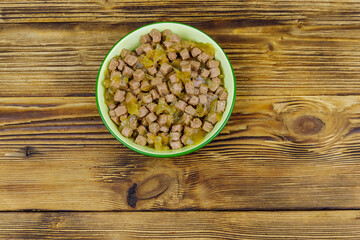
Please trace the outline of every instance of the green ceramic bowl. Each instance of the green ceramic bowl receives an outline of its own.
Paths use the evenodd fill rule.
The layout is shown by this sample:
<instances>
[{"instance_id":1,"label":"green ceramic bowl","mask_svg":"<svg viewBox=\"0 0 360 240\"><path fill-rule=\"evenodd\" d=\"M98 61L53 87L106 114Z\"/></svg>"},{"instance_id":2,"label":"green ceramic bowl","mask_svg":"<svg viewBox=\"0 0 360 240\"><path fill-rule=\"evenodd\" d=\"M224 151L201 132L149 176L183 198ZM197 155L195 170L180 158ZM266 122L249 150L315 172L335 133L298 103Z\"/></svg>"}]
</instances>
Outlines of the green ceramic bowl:
<instances>
[{"instance_id":1,"label":"green ceramic bowl","mask_svg":"<svg viewBox=\"0 0 360 240\"><path fill-rule=\"evenodd\" d=\"M97 77L96 88L96 96L97 106L101 117L105 125L114 137L127 147L139 153L150 156L161 157L171 157L178 156L190 153L201 148L210 142L219 134L226 124L232 112L235 101L236 91L236 83L234 73L231 65L226 55L219 45L210 37L201 31L193 27L183 24L171 22L161 22L144 26L130 33L117 42L108 53L102 63ZM170 29L174 33L178 34L181 38L198 42L210 43L215 49L215 58L221 62L222 71L225 77L224 80L224 87L228 93L227 105L221 121L216 124L211 132L206 135L202 142L175 150L162 151L158 151L152 148L147 147L143 147L134 143L132 140L121 135L115 123L113 123L108 113L108 108L105 103L104 94L105 90L102 84L105 77L104 73L111 59L120 54L120 51L124 48L131 50L133 50L140 45L140 36L150 32L154 28L162 31L166 29Z\"/></svg>"}]
</instances>

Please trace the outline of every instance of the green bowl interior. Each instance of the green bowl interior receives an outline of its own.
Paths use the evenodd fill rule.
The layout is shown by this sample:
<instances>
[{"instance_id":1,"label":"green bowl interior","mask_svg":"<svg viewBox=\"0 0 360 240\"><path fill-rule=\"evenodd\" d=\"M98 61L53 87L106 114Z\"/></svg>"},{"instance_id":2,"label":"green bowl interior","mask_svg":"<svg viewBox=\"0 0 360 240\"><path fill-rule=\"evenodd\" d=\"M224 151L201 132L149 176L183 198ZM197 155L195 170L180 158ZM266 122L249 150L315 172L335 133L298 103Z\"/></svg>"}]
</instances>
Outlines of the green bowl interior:
<instances>
[{"instance_id":1,"label":"green bowl interior","mask_svg":"<svg viewBox=\"0 0 360 240\"><path fill-rule=\"evenodd\" d=\"M107 128L118 140L131 149L135 151L146 155L160 157L169 157L183 155L199 149L211 141L223 129L231 114L234 105L236 92L236 87L234 74L230 63L224 52L214 40L204 33L190 26L177 23L166 22L162 23L157 23L144 26L130 33L120 40L109 52L105 58L100 68L96 85L96 96L98 108L101 116ZM210 43L215 49L215 58L221 62L221 65L224 76L224 87L228 92L227 105L221 121L216 124L213 129L200 143L184 147L178 150L160 151L147 147L143 147L134 143L133 141L121 135L115 123L111 119L108 113L108 108L105 103L104 94L105 89L102 83L105 77L105 71L109 63L112 58L119 55L120 51L124 48L131 50L135 49L140 43L140 36L150 32L154 28L160 31L167 29L169 29L174 33L178 34L181 38L198 42Z\"/></svg>"}]
</instances>

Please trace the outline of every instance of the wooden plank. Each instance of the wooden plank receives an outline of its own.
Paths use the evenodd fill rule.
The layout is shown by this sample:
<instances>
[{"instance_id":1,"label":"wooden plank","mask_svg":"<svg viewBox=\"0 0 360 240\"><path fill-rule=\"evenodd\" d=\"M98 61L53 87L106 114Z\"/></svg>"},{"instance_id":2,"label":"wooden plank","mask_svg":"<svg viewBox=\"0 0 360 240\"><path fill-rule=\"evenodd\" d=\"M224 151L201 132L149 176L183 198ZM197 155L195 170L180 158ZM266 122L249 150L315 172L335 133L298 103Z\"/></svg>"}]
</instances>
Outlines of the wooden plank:
<instances>
[{"instance_id":1,"label":"wooden plank","mask_svg":"<svg viewBox=\"0 0 360 240\"><path fill-rule=\"evenodd\" d=\"M168 159L157 159L140 155L119 144L107 131L100 121L92 98L0 98L1 109L0 186L0 210L40 209L45 210L117 210L132 209L127 202L128 190L136 183L143 197L150 193L161 196L137 202L136 209L312 209L333 208L337 209L360 208L359 143L359 130L360 96L323 96L319 97L237 97L233 115L220 136L207 146L191 155ZM155 187L144 181L155 176Z\"/></svg>"},{"instance_id":2,"label":"wooden plank","mask_svg":"<svg viewBox=\"0 0 360 240\"><path fill-rule=\"evenodd\" d=\"M216 139L219 144L230 144L235 147L251 138L262 144L273 143L285 148L291 148L302 147L318 149L333 148L334 150L340 147L350 150L359 139L360 96L328 96L296 97L290 96L274 97L243 97L237 96L233 113L227 125L222 132ZM101 120L93 97L35 97L11 98L0 98L0 144L25 144L29 145L38 144L108 144L119 145L118 141L108 132Z\"/></svg>"},{"instance_id":3,"label":"wooden plank","mask_svg":"<svg viewBox=\"0 0 360 240\"><path fill-rule=\"evenodd\" d=\"M30 147L16 146L0 147L0 211L14 210L19 211L30 209L39 210L111 211L116 210L187 210L191 209L216 210L241 210L348 209L360 209L360 184L359 145L355 143L347 149L342 147L319 150L313 147L288 145L280 146L262 141L240 141L238 145L225 143L218 141L212 143L203 150L186 156L164 159L147 157L135 153L122 146L46 146L34 145ZM130 188L137 184L134 194L129 194Z\"/></svg>"},{"instance_id":4,"label":"wooden plank","mask_svg":"<svg viewBox=\"0 0 360 240\"><path fill-rule=\"evenodd\" d=\"M224 19L249 21L256 21L269 20L294 23L298 21L307 22L314 24L331 24L335 25L358 24L360 19L358 13L360 6L358 0L314 1L309 0L299 1L278 0L240 1L206 1L206 4L201 4L197 1L193 0L183 1L161 1L155 0L151 1L115 0L108 1L98 0L90 0L81 3L68 0L48 2L44 0L36 1L28 0L20 1L2 0L0 7L1 11L0 20L3 23L53 22L121 22L125 23L142 22L169 21L193 22L194 20L207 21L220 21Z\"/></svg>"},{"instance_id":5,"label":"wooden plank","mask_svg":"<svg viewBox=\"0 0 360 240\"><path fill-rule=\"evenodd\" d=\"M186 238L197 239L264 239L268 240L283 239L358 239L360 232L360 211L306 211L304 212L145 212L131 213L127 212L105 213L81 213L59 212L25 213L0 213L0 238L5 239L99 239L105 240L110 239L182 239Z\"/></svg>"},{"instance_id":6,"label":"wooden plank","mask_svg":"<svg viewBox=\"0 0 360 240\"><path fill-rule=\"evenodd\" d=\"M303 24L284 25L265 22L247 22L227 20L225 21L205 23L200 21L191 22L192 25L204 31L216 40L224 49L233 65L236 77L238 94L242 96L287 95L358 95L360 90L360 52L357 44L360 39L359 25L345 26L318 26ZM121 37L145 23L140 22L136 24L126 25L124 23L108 24L91 23L15 24L0 25L1 36L0 57L0 88L7 91L0 91L0 97L49 96L59 97L68 96L95 96L95 83L100 65L107 52Z\"/></svg>"},{"instance_id":7,"label":"wooden plank","mask_svg":"<svg viewBox=\"0 0 360 240\"><path fill-rule=\"evenodd\" d=\"M40 209L45 210L132 210L127 201L129 189L135 182L144 199L149 193L161 196L137 201L136 209L285 209L360 208L359 130L360 96L322 96L318 97L237 97L233 115L224 130L214 141L195 153L177 158L159 159L142 156L128 149L116 141L107 131L100 120L92 97L52 98L0 98L0 105L0 162L0 210ZM154 178L145 184L145 179Z\"/></svg>"}]
</instances>

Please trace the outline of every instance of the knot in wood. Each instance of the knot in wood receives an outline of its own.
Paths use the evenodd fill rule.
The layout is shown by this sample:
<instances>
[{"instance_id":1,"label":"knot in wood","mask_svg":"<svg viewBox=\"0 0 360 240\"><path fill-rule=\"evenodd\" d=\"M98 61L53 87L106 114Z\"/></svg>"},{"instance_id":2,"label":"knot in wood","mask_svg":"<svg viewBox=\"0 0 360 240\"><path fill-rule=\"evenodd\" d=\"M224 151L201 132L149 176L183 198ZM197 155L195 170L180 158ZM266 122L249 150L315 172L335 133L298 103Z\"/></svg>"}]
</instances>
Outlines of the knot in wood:
<instances>
[{"instance_id":1,"label":"knot in wood","mask_svg":"<svg viewBox=\"0 0 360 240\"><path fill-rule=\"evenodd\" d=\"M296 133L300 135L313 135L319 133L325 125L320 119L314 116L308 115L304 115L295 119L292 124L292 130Z\"/></svg>"},{"instance_id":2,"label":"knot in wood","mask_svg":"<svg viewBox=\"0 0 360 240\"><path fill-rule=\"evenodd\" d=\"M139 199L148 199L153 198L158 196L167 190L170 184L170 178L168 175L164 174L156 174L158 175L151 176L146 179L140 184L138 186L136 190L136 197Z\"/></svg>"}]
</instances>

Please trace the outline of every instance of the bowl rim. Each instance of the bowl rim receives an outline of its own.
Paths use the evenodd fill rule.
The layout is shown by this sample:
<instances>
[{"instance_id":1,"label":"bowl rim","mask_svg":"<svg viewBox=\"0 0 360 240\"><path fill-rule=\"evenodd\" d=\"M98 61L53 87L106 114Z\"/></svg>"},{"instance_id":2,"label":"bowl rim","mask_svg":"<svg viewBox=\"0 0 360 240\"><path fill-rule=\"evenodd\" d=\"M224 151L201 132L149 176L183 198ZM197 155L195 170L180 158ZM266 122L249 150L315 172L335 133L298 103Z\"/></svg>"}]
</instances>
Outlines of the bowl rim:
<instances>
[{"instance_id":1,"label":"bowl rim","mask_svg":"<svg viewBox=\"0 0 360 240\"><path fill-rule=\"evenodd\" d=\"M99 114L104 124L108 130L117 140L130 149L136 152L147 156L164 158L167 157L175 157L185 155L193 152L203 147L212 141L223 129L227 123L229 119L232 114L236 99L236 81L234 71L229 59L224 51L216 41L204 32L192 26L182 23L176 22L166 21L164 22L158 22L147 24L136 29L130 32L116 42L108 52L104 58L100 66L97 76L96 84L95 88L96 102ZM155 153L150 152L146 152L136 148L122 141L111 129L104 118L99 106L98 85L99 85L100 73L105 61L114 48L124 39L129 35L141 29L153 25L166 24L168 23L181 25L192 28L195 30L200 32L205 35L210 39L217 45L224 55L230 67L232 73L232 77L234 82L234 92L232 102L229 113L226 117L223 123L215 133L207 140L193 148L191 148L185 151L175 153L163 154L159 155Z\"/></svg>"}]
</instances>

